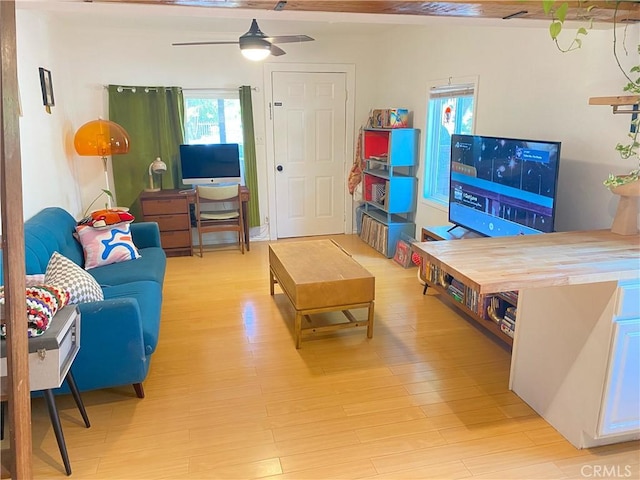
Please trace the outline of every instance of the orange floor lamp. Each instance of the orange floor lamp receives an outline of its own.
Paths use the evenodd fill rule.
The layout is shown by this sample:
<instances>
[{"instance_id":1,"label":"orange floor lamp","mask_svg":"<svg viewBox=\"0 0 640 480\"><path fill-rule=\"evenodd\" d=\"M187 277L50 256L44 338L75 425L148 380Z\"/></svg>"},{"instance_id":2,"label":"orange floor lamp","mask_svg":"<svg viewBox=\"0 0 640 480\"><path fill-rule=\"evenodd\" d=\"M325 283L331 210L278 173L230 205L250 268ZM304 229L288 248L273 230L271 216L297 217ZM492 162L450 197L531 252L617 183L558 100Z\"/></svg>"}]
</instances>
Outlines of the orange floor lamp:
<instances>
[{"instance_id":1,"label":"orange floor lamp","mask_svg":"<svg viewBox=\"0 0 640 480\"><path fill-rule=\"evenodd\" d=\"M88 122L81 126L75 134L74 141L74 146L77 153L82 156L99 156L102 158L106 184L106 189L110 192L107 164L107 157L116 154L125 154L129 152L129 136L125 129L116 123L105 119L99 119ZM111 197L109 196L108 201L111 209Z\"/></svg>"}]
</instances>

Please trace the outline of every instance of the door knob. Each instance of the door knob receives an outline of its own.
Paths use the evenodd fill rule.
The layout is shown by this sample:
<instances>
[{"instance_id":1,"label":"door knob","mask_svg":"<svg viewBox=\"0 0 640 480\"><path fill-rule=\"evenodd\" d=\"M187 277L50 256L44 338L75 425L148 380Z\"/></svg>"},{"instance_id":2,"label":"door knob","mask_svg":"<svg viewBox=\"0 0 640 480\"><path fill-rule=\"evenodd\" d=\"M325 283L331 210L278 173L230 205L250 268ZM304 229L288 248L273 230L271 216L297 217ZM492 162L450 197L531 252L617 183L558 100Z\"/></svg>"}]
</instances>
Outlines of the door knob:
<instances>
[{"instance_id":1,"label":"door knob","mask_svg":"<svg viewBox=\"0 0 640 480\"><path fill-rule=\"evenodd\" d=\"M283 167L282 165L278 165L276 168L279 172L283 171Z\"/></svg>"}]
</instances>

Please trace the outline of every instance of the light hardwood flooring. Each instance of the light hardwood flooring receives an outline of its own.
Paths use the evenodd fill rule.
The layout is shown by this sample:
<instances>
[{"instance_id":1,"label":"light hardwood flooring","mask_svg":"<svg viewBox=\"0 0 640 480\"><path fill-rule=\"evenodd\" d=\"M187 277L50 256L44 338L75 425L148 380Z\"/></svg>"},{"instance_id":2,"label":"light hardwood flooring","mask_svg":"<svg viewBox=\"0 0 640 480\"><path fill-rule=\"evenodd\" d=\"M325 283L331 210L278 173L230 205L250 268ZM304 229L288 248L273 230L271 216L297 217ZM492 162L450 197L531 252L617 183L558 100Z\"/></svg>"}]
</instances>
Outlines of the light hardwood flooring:
<instances>
[{"instance_id":1,"label":"light hardwood flooring","mask_svg":"<svg viewBox=\"0 0 640 480\"><path fill-rule=\"evenodd\" d=\"M373 339L366 339L366 328L355 328L304 339L300 350L295 350L293 336L294 310L277 286L274 298L269 295L268 243L255 241L245 256L232 246L206 252L204 257L181 257L168 259L160 337L145 386L146 399L137 399L131 386L83 393L92 426L86 430L70 396L57 398L75 479L521 479L640 478L640 442L577 450L508 389L510 351L461 317L433 292L423 296L415 268L405 269L371 249L356 236L334 236L335 240L376 277L375 327ZM33 462L35 478L66 478L44 403L37 398L33 402ZM8 441L2 441L3 465L7 460ZM332 313L320 320L333 321Z\"/></svg>"}]
</instances>

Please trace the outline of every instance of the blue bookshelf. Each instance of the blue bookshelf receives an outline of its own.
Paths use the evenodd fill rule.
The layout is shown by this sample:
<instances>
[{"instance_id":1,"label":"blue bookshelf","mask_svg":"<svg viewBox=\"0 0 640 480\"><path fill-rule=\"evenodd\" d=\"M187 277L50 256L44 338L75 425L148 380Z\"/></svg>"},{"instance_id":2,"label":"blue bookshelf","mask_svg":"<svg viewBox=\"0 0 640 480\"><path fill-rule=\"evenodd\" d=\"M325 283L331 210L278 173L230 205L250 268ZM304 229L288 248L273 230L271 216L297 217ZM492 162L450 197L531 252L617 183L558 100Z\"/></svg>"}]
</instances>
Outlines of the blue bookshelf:
<instances>
[{"instance_id":1,"label":"blue bookshelf","mask_svg":"<svg viewBox=\"0 0 640 480\"><path fill-rule=\"evenodd\" d=\"M419 150L419 130L410 128L386 129L372 128L364 130L362 150L365 169L363 176L363 191L364 203L359 212L358 224L360 229L359 234L364 241L390 259L394 256L397 242L404 235L415 237L415 211L417 188L416 170Z\"/></svg>"}]
</instances>

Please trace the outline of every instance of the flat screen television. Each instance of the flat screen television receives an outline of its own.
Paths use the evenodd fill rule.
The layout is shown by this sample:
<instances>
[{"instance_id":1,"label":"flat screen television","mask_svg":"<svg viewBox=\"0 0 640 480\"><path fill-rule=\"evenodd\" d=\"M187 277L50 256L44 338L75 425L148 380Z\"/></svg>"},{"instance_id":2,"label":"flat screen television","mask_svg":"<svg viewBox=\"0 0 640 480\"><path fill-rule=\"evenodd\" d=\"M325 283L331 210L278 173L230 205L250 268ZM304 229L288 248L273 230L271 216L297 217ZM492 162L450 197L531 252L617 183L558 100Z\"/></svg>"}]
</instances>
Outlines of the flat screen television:
<instances>
[{"instance_id":1,"label":"flat screen television","mask_svg":"<svg viewBox=\"0 0 640 480\"><path fill-rule=\"evenodd\" d=\"M561 142L552 141L539 141L472 135L453 134L451 140L451 152L449 206L449 222L487 236L502 236L553 232L556 208L556 196Z\"/></svg>"},{"instance_id":2,"label":"flat screen television","mask_svg":"<svg viewBox=\"0 0 640 480\"><path fill-rule=\"evenodd\" d=\"M240 161L239 144L190 144L188 145L180 145L179 150L183 184L192 185L236 183L241 183Z\"/></svg>"}]
</instances>

